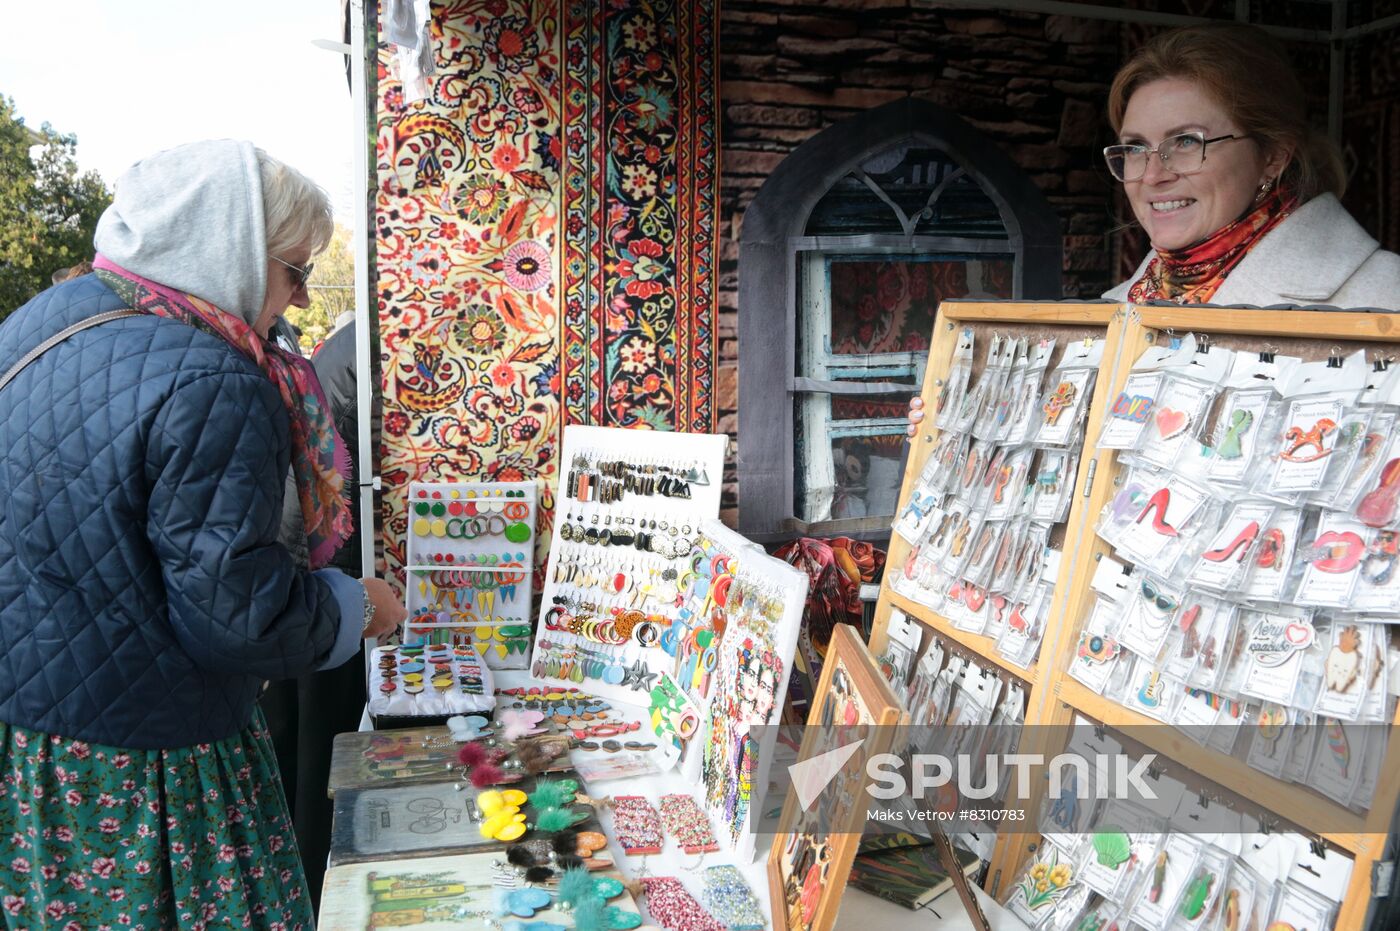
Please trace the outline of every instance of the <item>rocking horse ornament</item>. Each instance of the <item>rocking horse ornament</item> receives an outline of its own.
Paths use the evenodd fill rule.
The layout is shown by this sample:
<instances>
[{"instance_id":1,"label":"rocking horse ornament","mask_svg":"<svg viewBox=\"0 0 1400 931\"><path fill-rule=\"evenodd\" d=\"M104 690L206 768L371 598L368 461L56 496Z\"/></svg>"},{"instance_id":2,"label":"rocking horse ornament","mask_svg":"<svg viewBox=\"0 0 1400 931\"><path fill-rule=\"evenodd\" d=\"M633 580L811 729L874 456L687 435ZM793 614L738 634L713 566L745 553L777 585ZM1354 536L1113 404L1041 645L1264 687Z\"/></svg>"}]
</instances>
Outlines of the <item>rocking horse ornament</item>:
<instances>
[{"instance_id":1,"label":"rocking horse ornament","mask_svg":"<svg viewBox=\"0 0 1400 931\"><path fill-rule=\"evenodd\" d=\"M1325 446L1326 437L1336 431L1336 423L1328 418L1320 418L1306 431L1297 426L1290 427L1285 434L1285 448L1281 455L1282 459L1300 463L1317 461L1329 455L1333 451ZM1301 451L1310 447L1315 451L1310 455L1300 455Z\"/></svg>"}]
</instances>

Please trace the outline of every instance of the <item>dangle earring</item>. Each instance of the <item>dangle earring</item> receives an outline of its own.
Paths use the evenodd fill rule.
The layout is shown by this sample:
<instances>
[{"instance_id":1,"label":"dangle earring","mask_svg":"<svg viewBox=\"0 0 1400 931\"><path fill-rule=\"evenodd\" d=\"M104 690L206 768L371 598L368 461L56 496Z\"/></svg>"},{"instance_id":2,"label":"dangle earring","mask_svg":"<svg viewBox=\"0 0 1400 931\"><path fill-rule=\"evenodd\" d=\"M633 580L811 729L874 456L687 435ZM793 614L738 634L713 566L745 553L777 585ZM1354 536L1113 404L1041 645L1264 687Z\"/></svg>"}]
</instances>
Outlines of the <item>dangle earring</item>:
<instances>
[{"instance_id":1,"label":"dangle earring","mask_svg":"<svg viewBox=\"0 0 1400 931\"><path fill-rule=\"evenodd\" d=\"M1255 198L1256 203L1262 202L1267 196L1273 188L1275 181L1273 178L1266 178L1259 186L1258 192Z\"/></svg>"}]
</instances>

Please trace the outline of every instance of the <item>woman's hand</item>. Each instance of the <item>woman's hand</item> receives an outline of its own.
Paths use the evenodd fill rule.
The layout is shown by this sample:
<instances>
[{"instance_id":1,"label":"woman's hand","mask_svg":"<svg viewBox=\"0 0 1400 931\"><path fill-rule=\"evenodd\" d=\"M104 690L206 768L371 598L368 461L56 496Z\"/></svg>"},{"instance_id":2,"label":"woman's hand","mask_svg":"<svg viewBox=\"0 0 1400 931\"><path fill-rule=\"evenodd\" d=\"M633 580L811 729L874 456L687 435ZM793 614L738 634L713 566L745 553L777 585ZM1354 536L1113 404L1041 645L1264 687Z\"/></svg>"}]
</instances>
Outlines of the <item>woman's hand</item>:
<instances>
[{"instance_id":1,"label":"woman's hand","mask_svg":"<svg viewBox=\"0 0 1400 931\"><path fill-rule=\"evenodd\" d=\"M381 639L396 632L406 617L406 611L401 600L386 581L375 578L367 578L362 581L367 597L375 607L374 616L362 635L367 639Z\"/></svg>"},{"instance_id":2,"label":"woman's hand","mask_svg":"<svg viewBox=\"0 0 1400 931\"><path fill-rule=\"evenodd\" d=\"M924 418L924 404L922 398L916 395L910 400L909 404L908 415L909 425L907 429L907 435L912 438L916 436L919 426Z\"/></svg>"}]
</instances>

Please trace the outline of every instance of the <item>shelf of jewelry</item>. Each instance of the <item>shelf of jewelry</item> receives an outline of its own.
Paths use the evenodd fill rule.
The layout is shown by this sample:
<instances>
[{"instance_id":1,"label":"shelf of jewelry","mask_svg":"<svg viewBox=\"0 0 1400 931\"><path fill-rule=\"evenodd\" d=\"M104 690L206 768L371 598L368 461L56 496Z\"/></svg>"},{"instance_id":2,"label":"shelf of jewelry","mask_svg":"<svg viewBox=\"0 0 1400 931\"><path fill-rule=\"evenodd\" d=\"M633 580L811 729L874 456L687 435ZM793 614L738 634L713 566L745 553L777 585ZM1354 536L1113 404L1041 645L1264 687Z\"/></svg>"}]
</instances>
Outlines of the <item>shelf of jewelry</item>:
<instances>
[{"instance_id":1,"label":"shelf of jewelry","mask_svg":"<svg viewBox=\"0 0 1400 931\"><path fill-rule=\"evenodd\" d=\"M567 681L607 698L644 705L659 675L670 670L673 655L666 650L678 609L679 583L696 540L700 523L688 517L578 503L566 504L556 527L531 666L537 678Z\"/></svg>"},{"instance_id":2,"label":"shelf of jewelry","mask_svg":"<svg viewBox=\"0 0 1400 931\"><path fill-rule=\"evenodd\" d=\"M475 642L493 669L522 669L527 666L531 632L537 492L535 482L414 483L409 487L408 578L405 594L407 614L403 635L404 644L435 643L462 645Z\"/></svg>"}]
</instances>

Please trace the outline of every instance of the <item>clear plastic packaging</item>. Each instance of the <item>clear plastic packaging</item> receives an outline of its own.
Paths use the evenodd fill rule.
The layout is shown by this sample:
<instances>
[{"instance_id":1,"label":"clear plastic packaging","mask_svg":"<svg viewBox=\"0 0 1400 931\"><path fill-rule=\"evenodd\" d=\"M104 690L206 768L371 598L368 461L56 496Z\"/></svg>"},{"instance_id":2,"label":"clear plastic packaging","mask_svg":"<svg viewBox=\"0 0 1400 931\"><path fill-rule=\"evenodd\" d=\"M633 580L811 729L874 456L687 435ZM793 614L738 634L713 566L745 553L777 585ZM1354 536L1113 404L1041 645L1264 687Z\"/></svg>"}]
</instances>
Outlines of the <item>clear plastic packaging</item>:
<instances>
[{"instance_id":1,"label":"clear plastic packaging","mask_svg":"<svg viewBox=\"0 0 1400 931\"><path fill-rule=\"evenodd\" d=\"M1088 408L1094 384L1103 355L1104 340L1082 340L1069 345L1047 383L1039 405L1034 445L1062 448L1072 445L1082 425L1082 419Z\"/></svg>"},{"instance_id":2,"label":"clear plastic packaging","mask_svg":"<svg viewBox=\"0 0 1400 931\"><path fill-rule=\"evenodd\" d=\"M954 351L946 381L941 387L935 406L935 426L942 430L949 430L962 410L969 386L974 350L974 331L969 327L963 330Z\"/></svg>"}]
</instances>

